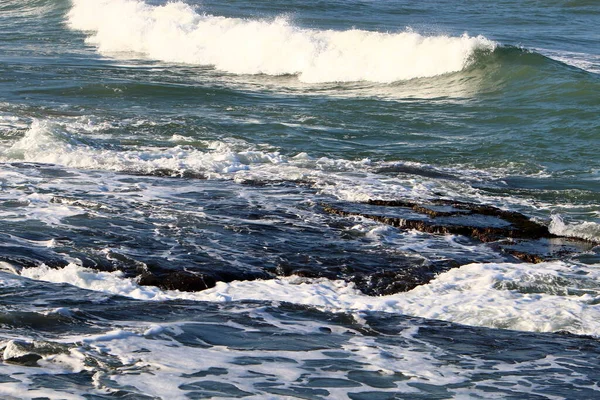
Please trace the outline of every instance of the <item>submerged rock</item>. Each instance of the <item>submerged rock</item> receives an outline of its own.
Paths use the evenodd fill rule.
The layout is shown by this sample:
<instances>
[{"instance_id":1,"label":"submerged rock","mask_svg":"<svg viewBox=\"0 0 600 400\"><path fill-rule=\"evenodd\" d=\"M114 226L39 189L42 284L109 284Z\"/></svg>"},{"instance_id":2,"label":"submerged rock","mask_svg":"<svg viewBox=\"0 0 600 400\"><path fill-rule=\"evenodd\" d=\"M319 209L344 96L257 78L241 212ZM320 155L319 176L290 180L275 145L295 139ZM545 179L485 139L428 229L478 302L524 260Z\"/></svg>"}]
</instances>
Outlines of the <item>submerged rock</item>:
<instances>
[{"instance_id":1,"label":"submerged rock","mask_svg":"<svg viewBox=\"0 0 600 400\"><path fill-rule=\"evenodd\" d=\"M163 271L158 273L147 272L141 275L139 282L140 285L147 286L155 286L165 290L177 290L189 292L201 291L216 286L216 281L214 277L208 275L197 273L191 273L183 271L173 271L167 272Z\"/></svg>"},{"instance_id":2,"label":"submerged rock","mask_svg":"<svg viewBox=\"0 0 600 400\"><path fill-rule=\"evenodd\" d=\"M453 234L471 237L486 243L506 239L533 239L557 237L549 232L547 227L531 220L524 215L516 212L502 210L491 206L441 200L436 201L429 204L422 204L404 201L394 201L372 200L366 204L373 206L398 207L409 209L418 215L414 218L391 217L373 210L374 213L346 211L340 208L329 205L322 206L325 212L342 216L360 216L403 229L413 229L423 232L435 234ZM446 206L440 210L439 205Z\"/></svg>"},{"instance_id":3,"label":"submerged rock","mask_svg":"<svg viewBox=\"0 0 600 400\"><path fill-rule=\"evenodd\" d=\"M439 274L460 266L475 262L520 262L537 263L591 250L595 243L581 239L561 237L551 233L546 225L534 221L523 214L486 205L439 199L430 201L372 200L362 203L343 202L320 205L310 204L304 211L313 215L307 219L288 210L273 210L259 205L237 209L218 202L203 209L205 216L198 216L190 222L185 212L167 224L158 219L151 224L120 227L118 218L107 220L114 230L84 229L72 234L70 239L63 235L53 238L56 246L25 250L18 241L4 245L0 260L12 266L15 274L24 268L44 266L59 269L66 266L65 255L76 260L78 266L111 273L119 271L121 277L135 279L140 285L155 286L164 290L195 292L214 287L219 282L244 281L294 275L310 278L323 278L354 283L359 290L368 295L386 295L410 290L420 285L427 284ZM415 239L415 245L389 245L406 237L394 234L395 229L384 228L372 223L356 225L357 217L365 218L403 230L414 230L435 235L455 235L451 240L425 237L426 250L420 251L420 234ZM378 231L383 228L383 238L391 232L389 243L385 237L380 243L377 232L372 238L364 229ZM160 232L160 237L144 236L150 229ZM130 232L143 233L138 237Z\"/></svg>"},{"instance_id":4,"label":"submerged rock","mask_svg":"<svg viewBox=\"0 0 600 400\"><path fill-rule=\"evenodd\" d=\"M442 235L448 234L465 236L488 244L502 253L510 255L525 262L538 263L576 252L590 250L596 243L584 239L559 236L551 233L547 226L534 221L519 212L503 210L493 206L440 199L421 203L399 200L370 200L364 204L361 210L349 211L338 206L325 204L322 209L327 213L344 217L359 216L405 230L415 230L426 233ZM390 208L404 209L404 213L396 211L392 217L386 213Z\"/></svg>"},{"instance_id":5,"label":"submerged rock","mask_svg":"<svg viewBox=\"0 0 600 400\"><path fill-rule=\"evenodd\" d=\"M34 352L34 347L32 343L22 342L24 341L11 340L4 349L3 354L3 360L8 363L26 366L38 366L37 361L43 358L42 356Z\"/></svg>"},{"instance_id":6,"label":"submerged rock","mask_svg":"<svg viewBox=\"0 0 600 400\"><path fill-rule=\"evenodd\" d=\"M37 362L45 356L48 356L57 354L68 353L68 350L66 346L54 343L39 341L28 342L20 340L10 340L2 350L2 358L4 362L32 367L36 367L38 366Z\"/></svg>"}]
</instances>

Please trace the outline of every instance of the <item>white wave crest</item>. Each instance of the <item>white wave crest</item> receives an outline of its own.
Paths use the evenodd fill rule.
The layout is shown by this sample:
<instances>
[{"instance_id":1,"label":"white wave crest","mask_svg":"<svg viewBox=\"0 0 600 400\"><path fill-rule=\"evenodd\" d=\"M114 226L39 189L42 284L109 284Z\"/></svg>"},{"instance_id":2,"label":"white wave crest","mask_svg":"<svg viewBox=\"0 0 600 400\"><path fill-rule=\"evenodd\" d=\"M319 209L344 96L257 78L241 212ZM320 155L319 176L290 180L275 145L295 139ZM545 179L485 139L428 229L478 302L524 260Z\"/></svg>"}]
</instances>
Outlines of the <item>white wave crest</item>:
<instances>
[{"instance_id":1,"label":"white wave crest","mask_svg":"<svg viewBox=\"0 0 600 400\"><path fill-rule=\"evenodd\" d=\"M592 222L581 222L570 224L565 223L560 215L555 214L552 217L551 223L548 230L553 234L561 236L572 237L579 238L596 242L600 242L600 224Z\"/></svg>"},{"instance_id":2,"label":"white wave crest","mask_svg":"<svg viewBox=\"0 0 600 400\"><path fill-rule=\"evenodd\" d=\"M138 0L73 0L73 6L68 15L68 24L73 29L89 32L88 43L96 45L99 52L106 55L131 57L131 53L162 61L211 66L223 71L235 74L297 75L301 81L310 83L331 82L366 81L386 83L420 77L429 77L462 70L477 49L493 50L497 44L481 36L471 37L465 34L460 37L438 36L427 37L411 31L392 33L372 32L355 29L343 31L305 29L295 26L284 16L270 20L252 20L200 14L183 2L170 2L163 6L153 6Z\"/></svg>"},{"instance_id":3,"label":"white wave crest","mask_svg":"<svg viewBox=\"0 0 600 400\"><path fill-rule=\"evenodd\" d=\"M553 59L589 72L600 74L600 55L587 53L568 51L563 51L541 48L534 48L533 50L537 51Z\"/></svg>"}]
</instances>

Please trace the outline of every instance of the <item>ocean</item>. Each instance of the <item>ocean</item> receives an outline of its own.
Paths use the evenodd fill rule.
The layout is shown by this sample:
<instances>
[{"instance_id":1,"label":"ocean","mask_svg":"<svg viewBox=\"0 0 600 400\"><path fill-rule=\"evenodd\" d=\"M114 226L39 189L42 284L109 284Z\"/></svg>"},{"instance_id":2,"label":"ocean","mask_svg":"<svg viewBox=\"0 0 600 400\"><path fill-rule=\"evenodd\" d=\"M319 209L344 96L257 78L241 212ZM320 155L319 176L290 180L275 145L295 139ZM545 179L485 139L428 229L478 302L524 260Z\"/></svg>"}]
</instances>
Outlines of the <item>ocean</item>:
<instances>
[{"instance_id":1,"label":"ocean","mask_svg":"<svg viewBox=\"0 0 600 400\"><path fill-rule=\"evenodd\" d=\"M597 0L499 1L315 0L226 1L198 0L3 0L0 5L0 391L1 399L179 399L230 398L267 399L600 399L600 4Z\"/></svg>"}]
</instances>

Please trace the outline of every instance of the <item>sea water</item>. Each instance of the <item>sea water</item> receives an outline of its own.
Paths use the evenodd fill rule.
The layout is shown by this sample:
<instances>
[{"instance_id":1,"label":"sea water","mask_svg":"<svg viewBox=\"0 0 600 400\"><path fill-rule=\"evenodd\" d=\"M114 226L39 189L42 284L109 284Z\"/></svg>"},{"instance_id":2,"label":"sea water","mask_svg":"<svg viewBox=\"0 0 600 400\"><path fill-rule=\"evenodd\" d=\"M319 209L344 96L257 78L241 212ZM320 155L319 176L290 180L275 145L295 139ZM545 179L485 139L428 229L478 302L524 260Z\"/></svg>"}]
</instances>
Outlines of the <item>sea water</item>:
<instances>
[{"instance_id":1,"label":"sea water","mask_svg":"<svg viewBox=\"0 0 600 400\"><path fill-rule=\"evenodd\" d=\"M448 399L452 398L589 399L600 396L600 247L600 3L582 0L530 1L328 1L4 0L0 5L0 223L0 397L69 399L156 398ZM470 237L402 229L359 214L329 214L327 206L366 212L369 200L478 205L520 214L577 244L572 248L556 240L517 244L531 253L549 253L541 263L527 263L505 251L506 242L484 243ZM376 210L386 216L412 219L414 212L387 206Z\"/></svg>"}]
</instances>

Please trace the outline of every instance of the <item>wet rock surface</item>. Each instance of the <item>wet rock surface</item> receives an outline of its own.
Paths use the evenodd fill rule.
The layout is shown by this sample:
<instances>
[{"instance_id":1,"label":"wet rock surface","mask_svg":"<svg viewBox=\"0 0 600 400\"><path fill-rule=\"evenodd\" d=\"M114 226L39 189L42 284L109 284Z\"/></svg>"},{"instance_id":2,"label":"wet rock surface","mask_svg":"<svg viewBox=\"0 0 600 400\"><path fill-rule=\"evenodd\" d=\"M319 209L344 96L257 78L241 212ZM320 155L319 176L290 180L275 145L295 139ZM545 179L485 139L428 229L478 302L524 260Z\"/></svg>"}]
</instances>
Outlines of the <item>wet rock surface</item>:
<instances>
[{"instance_id":1,"label":"wet rock surface","mask_svg":"<svg viewBox=\"0 0 600 400\"><path fill-rule=\"evenodd\" d=\"M343 206L324 204L322 209L328 213L344 217L363 217L404 230L413 230L436 235L459 235L471 238L490 245L492 248L526 262L537 263L554 259L570 254L589 250L599 243L583 239L559 236L551 233L546 225L541 224L518 212L503 210L492 206L440 199L424 203L396 200L389 201L379 200L371 200L361 205L348 208Z\"/></svg>"},{"instance_id":2,"label":"wet rock surface","mask_svg":"<svg viewBox=\"0 0 600 400\"><path fill-rule=\"evenodd\" d=\"M321 241L301 243L302 251L295 253L285 252L269 249L275 253L274 258L265 253L262 272L245 273L228 268L204 268L189 272L175 271L154 266L150 267L141 275L140 284L157 286L164 289L174 289L186 291L197 291L212 287L219 281L265 279L293 275L312 278L340 279L354 283L359 290L368 295L386 295L410 290L417 286L428 283L438 274L467 263L480 261L462 257L431 260L415 254L372 250L365 252L329 246L326 238L320 237ZM595 244L582 239L561 237L550 233L547 226L534 221L521 213L503 210L492 206L445 200L426 202L392 201L372 200L362 204L323 204L321 209L324 214L335 216L328 224L341 228L351 225L356 217L367 218L403 230L412 230L435 235L460 235L469 240L482 243L494 250L506 261L536 263L555 259L591 249ZM252 215L254 219L261 220L261 215Z\"/></svg>"},{"instance_id":3,"label":"wet rock surface","mask_svg":"<svg viewBox=\"0 0 600 400\"><path fill-rule=\"evenodd\" d=\"M581 239L560 237L549 232L548 227L523 214L486 205L440 199L427 201L373 200L362 203L338 202L322 197L311 187L283 182L261 182L245 181L232 192L227 182L203 181L197 190L179 190L184 179L164 179L148 176L143 183L148 187L160 184L166 199L149 201L129 194L134 210L124 202L107 201L103 195L76 194L54 195L49 204L81 210L63 218L50 230L39 222L15 223L7 222L7 229L20 235L0 234L0 261L9 264L17 273L24 268L44 266L60 269L71 263L97 271L121 273L141 285L155 286L165 290L198 291L213 287L219 282L244 281L294 275L305 277L341 280L354 283L359 290L368 295L385 295L409 290L429 282L439 274L459 266L475 262L523 262L534 263L567 257L589 251L596 244ZM122 177L123 184L135 194L130 177Z\"/></svg>"},{"instance_id":4,"label":"wet rock surface","mask_svg":"<svg viewBox=\"0 0 600 400\"><path fill-rule=\"evenodd\" d=\"M31 367L37 367L39 363L36 363L44 357L57 354L64 354L68 353L67 347L62 345L45 341L34 341L30 342L19 340L10 340L0 349L1 353L0 355L2 360L8 363Z\"/></svg>"},{"instance_id":5,"label":"wet rock surface","mask_svg":"<svg viewBox=\"0 0 600 400\"><path fill-rule=\"evenodd\" d=\"M323 206L325 212L342 216L360 216L402 229L413 229L423 232L435 234L451 234L468 236L486 243L507 239L530 239L553 238L558 237L549 232L547 227L531 220L524 215L516 212L502 210L491 206L443 200L434 201L428 204L423 204L404 201L393 201L371 200L366 205L379 207L368 207L365 212L349 211L330 205ZM403 209L413 212L405 217L387 215L385 209L390 207Z\"/></svg>"}]
</instances>

